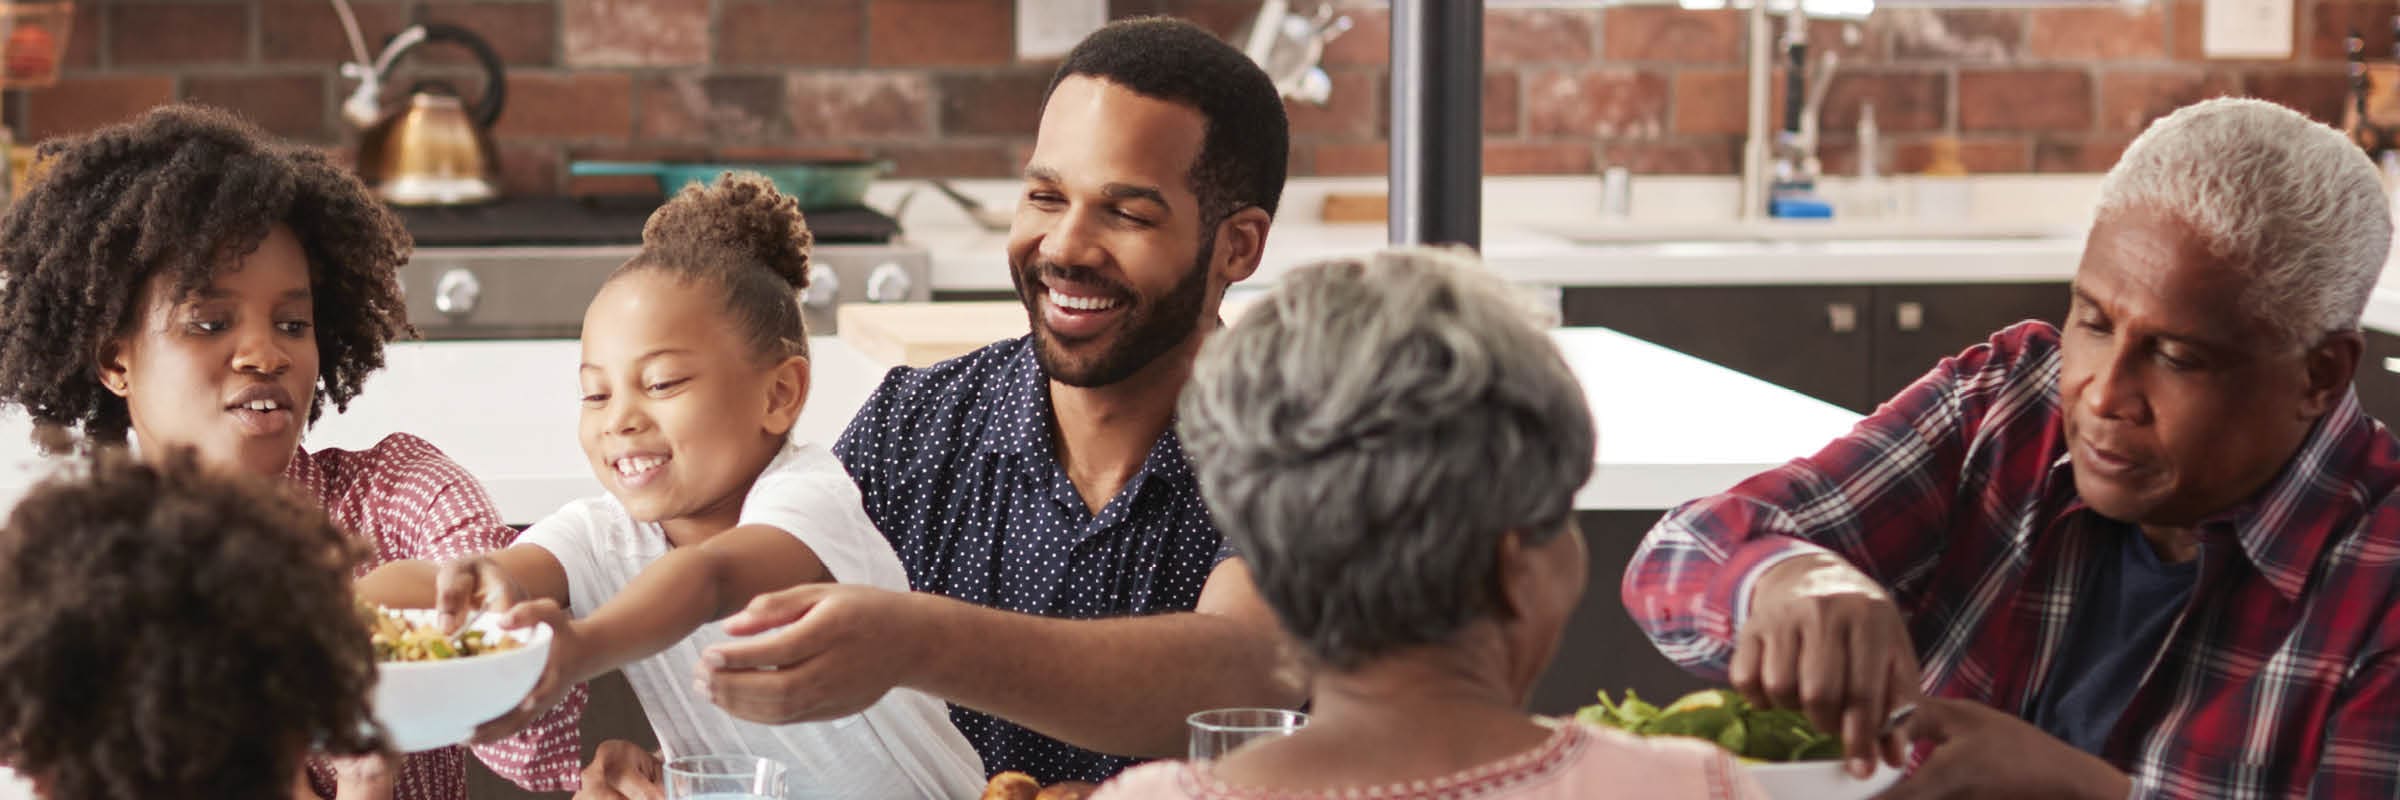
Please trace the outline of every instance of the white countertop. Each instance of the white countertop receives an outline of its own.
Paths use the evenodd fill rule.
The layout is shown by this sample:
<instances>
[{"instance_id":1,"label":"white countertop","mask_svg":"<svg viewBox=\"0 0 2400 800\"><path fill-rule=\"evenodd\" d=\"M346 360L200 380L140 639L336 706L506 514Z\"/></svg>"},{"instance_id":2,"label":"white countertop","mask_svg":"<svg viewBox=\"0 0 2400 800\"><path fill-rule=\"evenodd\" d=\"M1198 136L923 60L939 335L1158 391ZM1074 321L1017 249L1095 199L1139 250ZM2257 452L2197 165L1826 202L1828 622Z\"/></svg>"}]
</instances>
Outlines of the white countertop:
<instances>
[{"instance_id":1,"label":"white countertop","mask_svg":"<svg viewBox=\"0 0 2400 800\"><path fill-rule=\"evenodd\" d=\"M1597 215L1597 179L1515 178L1485 181L1484 261L1513 281L1548 286L1727 285L1866 285L2069 281L2076 268L2096 191L2097 176L1981 176L1975 180L1977 224L1933 224L1916 232L1890 220L1836 223L1858 238L1826 238L1805 222L1745 223L1707 220L1706 208L1726 204L1727 185L1705 179L1644 178L1636 181L1636 208L1660 208L1662 218L1623 223L1603 223ZM1327 224L1315 221L1315 205L1329 191L1380 189L1380 181L1294 180L1286 192L1283 220L1272 230L1261 269L1243 288L1263 289L1289 268L1324 258L1362 254L1388 245L1382 224ZM954 210L928 204L914 208L904 222L910 240L933 252L933 286L938 290L1009 290L1004 235L969 227ZM2368 328L2400 335L2400 249L2370 303L2364 319ZM1014 195L1010 182L975 182L967 188L989 203L1004 204ZM1686 241L1639 241L1639 228L1654 228L1658 238L1694 237Z\"/></svg>"},{"instance_id":2,"label":"white countertop","mask_svg":"<svg viewBox=\"0 0 2400 800\"><path fill-rule=\"evenodd\" d=\"M1723 489L1753 473L1815 450L1853 425L1859 415L1704 361L1604 329L1564 329L1555 336L1589 395L1601 433L1596 476L1577 496L1577 508L1659 509ZM346 413L326 416L306 437L307 447L365 448L394 431L426 437L485 483L508 522L529 524L566 503L599 492L576 440L576 342L565 340L494 342L412 342L389 347L386 367ZM812 339L813 383L795 435L831 444L887 371L836 338ZM13 502L46 468L27 440L28 423L15 414L0 418L0 507Z\"/></svg>"}]
</instances>

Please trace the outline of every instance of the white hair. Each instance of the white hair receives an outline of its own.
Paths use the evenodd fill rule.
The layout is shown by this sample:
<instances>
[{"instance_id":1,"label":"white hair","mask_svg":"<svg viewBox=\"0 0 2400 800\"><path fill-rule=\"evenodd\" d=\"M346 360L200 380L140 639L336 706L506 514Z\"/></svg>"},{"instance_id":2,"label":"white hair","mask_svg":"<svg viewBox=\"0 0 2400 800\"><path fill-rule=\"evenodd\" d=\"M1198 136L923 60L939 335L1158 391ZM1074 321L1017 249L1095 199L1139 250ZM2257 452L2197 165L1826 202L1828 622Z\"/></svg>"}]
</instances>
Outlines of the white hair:
<instances>
[{"instance_id":1,"label":"white hair","mask_svg":"<svg viewBox=\"0 0 2400 800\"><path fill-rule=\"evenodd\" d=\"M2393 234L2390 206L2376 169L2361 149L2338 132L2279 105L2254 99L2218 98L2186 106L2152 123L2130 146L2101 184L2100 215L2136 208L2169 215L2194 229L2212 256L2245 272L2251 282L2244 299L2248 310L2298 344L2313 343L2326 334L2357 329L2370 294L2385 265Z\"/></svg>"}]
</instances>

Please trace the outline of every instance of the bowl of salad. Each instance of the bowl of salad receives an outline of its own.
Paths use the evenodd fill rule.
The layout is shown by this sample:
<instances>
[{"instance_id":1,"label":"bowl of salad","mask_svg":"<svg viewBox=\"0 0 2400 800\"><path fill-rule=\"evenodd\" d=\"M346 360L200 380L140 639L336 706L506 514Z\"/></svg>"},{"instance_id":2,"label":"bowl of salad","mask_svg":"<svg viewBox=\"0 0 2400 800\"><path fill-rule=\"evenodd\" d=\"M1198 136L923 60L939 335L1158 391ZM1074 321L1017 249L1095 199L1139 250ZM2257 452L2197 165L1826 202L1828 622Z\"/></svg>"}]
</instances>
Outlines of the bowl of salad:
<instances>
[{"instance_id":1,"label":"bowl of salad","mask_svg":"<svg viewBox=\"0 0 2400 800\"><path fill-rule=\"evenodd\" d=\"M1775 800L1867 800L1886 790L1900 779L1902 772L1879 763L1874 774L1865 780L1852 777L1841 763L1842 744L1838 736L1818 731L1800 711L1754 707L1730 689L1692 692L1662 708L1646 702L1629 689L1621 702L1612 700L1606 691L1599 692L1599 703L1579 710L1576 720L1645 736L1679 736L1709 741L1731 752L1755 781Z\"/></svg>"},{"instance_id":2,"label":"bowl of salad","mask_svg":"<svg viewBox=\"0 0 2400 800\"><path fill-rule=\"evenodd\" d=\"M467 742L477 725L508 713L532 691L547 661L551 632L545 624L518 630L501 630L498 615L482 615L456 636L447 635L437 624L435 610L361 608L361 616L375 645L379 675L372 697L374 713L401 752L418 752Z\"/></svg>"}]
</instances>

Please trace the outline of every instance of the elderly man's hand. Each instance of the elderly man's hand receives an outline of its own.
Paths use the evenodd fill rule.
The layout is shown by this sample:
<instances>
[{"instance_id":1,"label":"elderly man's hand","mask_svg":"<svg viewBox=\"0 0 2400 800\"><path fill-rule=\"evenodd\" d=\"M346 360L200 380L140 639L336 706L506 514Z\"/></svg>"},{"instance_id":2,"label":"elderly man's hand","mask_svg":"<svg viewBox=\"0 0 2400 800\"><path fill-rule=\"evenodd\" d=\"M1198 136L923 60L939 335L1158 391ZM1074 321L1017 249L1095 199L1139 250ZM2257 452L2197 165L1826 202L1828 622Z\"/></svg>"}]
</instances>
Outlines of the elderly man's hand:
<instances>
[{"instance_id":1,"label":"elderly man's hand","mask_svg":"<svg viewBox=\"0 0 2400 800\"><path fill-rule=\"evenodd\" d=\"M724 620L728 633L751 638L710 648L704 655L699 677L700 689L717 705L737 717L766 725L833 719L864 711L892 689L907 683L913 667L932 654L917 644L925 635L926 623L911 594L856 585L810 584L756 597L744 610Z\"/></svg>"},{"instance_id":2,"label":"elderly man's hand","mask_svg":"<svg viewBox=\"0 0 2400 800\"><path fill-rule=\"evenodd\" d=\"M1932 743L1933 753L1912 774L1884 794L1878 800L1967 800L1973 798L2037 798L2116 800L2130 793L2130 779L2099 758L2082 752L2014 716L1977 703L1946 699L1921 698L1904 728L1910 739Z\"/></svg>"},{"instance_id":3,"label":"elderly man's hand","mask_svg":"<svg viewBox=\"0 0 2400 800\"><path fill-rule=\"evenodd\" d=\"M1840 732L1850 773L1861 778L1872 773L1876 759L1900 766L1906 750L1897 738L1879 736L1888 713L1916 695L1920 671L1906 626L1895 604L1880 585L1836 557L1805 556L1779 563L1757 579L1746 620L1737 635L1728 677L1732 687L1756 706L1802 709L1820 730Z\"/></svg>"}]
</instances>

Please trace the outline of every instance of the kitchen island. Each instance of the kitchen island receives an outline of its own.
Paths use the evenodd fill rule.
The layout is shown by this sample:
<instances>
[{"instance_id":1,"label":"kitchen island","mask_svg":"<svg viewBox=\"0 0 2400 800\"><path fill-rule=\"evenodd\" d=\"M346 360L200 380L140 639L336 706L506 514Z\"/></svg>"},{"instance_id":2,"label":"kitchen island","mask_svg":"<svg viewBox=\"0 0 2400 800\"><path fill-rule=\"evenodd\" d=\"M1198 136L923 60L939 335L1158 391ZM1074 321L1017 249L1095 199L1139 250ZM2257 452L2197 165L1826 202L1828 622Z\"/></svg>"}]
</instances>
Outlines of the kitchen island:
<instances>
[{"instance_id":1,"label":"kitchen island","mask_svg":"<svg viewBox=\"0 0 2400 800\"><path fill-rule=\"evenodd\" d=\"M1615 583L1642 531L1668 506L1729 487L1744 477L1813 451L1854 424L1859 415L1713 364L1603 328L1554 330L1555 339L1590 399L1600 434L1595 473L1575 499L1591 545L1591 587L1535 704L1546 711L1568 710L1600 686L1635 687L1660 697L1689 681L1650 648L1617 605ZM485 482L507 522L528 525L569 501L601 492L577 442L579 345L571 340L405 342L388 347L386 369L370 379L361 398L344 413L326 415L306 436L307 447L363 448L398 430L425 437ZM794 434L809 441L832 443L890 368L836 337L811 340L812 391ZM32 483L56 468L29 445L30 426L21 414L0 416L0 509L12 505ZM607 685L595 702L589 732L646 739L619 686Z\"/></svg>"},{"instance_id":2,"label":"kitchen island","mask_svg":"<svg viewBox=\"0 0 2400 800\"><path fill-rule=\"evenodd\" d=\"M1577 497L1578 509L1657 509L1728 486L1742 477L1807 452L1847 429L1857 415L1706 362L1604 329L1561 329L1554 335L1590 395L1601 433L1596 475ZM486 483L506 520L523 526L570 501L601 491L576 440L578 344L568 340L401 343L387 349L387 368L370 379L362 396L346 413L328 412L304 439L307 447L364 448L395 431L419 435L435 444ZM794 435L810 441L831 444L889 369L834 336L811 341L812 389ZM30 426L21 414L0 418L0 507L5 507L51 468L29 444Z\"/></svg>"}]
</instances>

